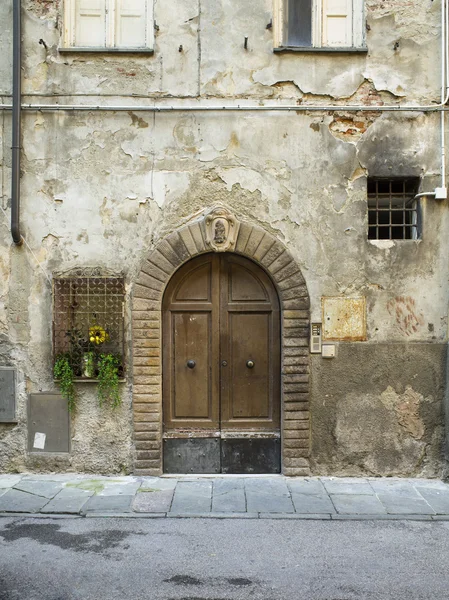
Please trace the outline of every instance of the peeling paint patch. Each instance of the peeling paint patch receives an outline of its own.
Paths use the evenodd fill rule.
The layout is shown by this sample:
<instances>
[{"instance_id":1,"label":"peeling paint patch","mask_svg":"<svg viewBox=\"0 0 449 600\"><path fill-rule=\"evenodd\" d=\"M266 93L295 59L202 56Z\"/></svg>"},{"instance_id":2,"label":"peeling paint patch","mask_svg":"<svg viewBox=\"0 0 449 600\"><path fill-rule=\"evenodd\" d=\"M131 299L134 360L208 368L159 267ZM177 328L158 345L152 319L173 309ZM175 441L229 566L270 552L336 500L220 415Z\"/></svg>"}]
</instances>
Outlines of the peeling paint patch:
<instances>
[{"instance_id":1,"label":"peeling paint patch","mask_svg":"<svg viewBox=\"0 0 449 600\"><path fill-rule=\"evenodd\" d=\"M348 142L357 142L361 137L374 122L377 117L374 113L360 113L352 114L343 112L341 113L335 113L333 119L330 124L329 128L333 135L339 139Z\"/></svg>"},{"instance_id":2,"label":"peeling paint patch","mask_svg":"<svg viewBox=\"0 0 449 600\"><path fill-rule=\"evenodd\" d=\"M380 398L383 405L388 409L394 411L399 425L416 440L422 439L425 433L425 426L419 414L419 409L424 400L423 396L414 390L408 385L403 395L398 395L390 385L388 388L381 394Z\"/></svg>"},{"instance_id":3,"label":"peeling paint patch","mask_svg":"<svg viewBox=\"0 0 449 600\"><path fill-rule=\"evenodd\" d=\"M390 249L395 246L395 242L392 240L369 240L369 243L374 246L380 249L384 249L385 250Z\"/></svg>"}]
</instances>

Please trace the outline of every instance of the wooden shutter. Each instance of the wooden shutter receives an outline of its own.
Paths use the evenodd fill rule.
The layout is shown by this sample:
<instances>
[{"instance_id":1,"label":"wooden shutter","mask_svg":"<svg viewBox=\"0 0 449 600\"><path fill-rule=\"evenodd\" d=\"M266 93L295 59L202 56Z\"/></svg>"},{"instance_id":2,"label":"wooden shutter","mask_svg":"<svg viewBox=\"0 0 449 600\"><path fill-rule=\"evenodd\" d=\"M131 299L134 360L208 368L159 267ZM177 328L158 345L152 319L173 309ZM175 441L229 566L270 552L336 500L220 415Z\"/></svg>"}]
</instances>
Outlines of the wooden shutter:
<instances>
[{"instance_id":1,"label":"wooden shutter","mask_svg":"<svg viewBox=\"0 0 449 600\"><path fill-rule=\"evenodd\" d=\"M145 47L150 46L151 16L149 13L151 0L117 0L116 17L116 46L123 47Z\"/></svg>"},{"instance_id":2,"label":"wooden shutter","mask_svg":"<svg viewBox=\"0 0 449 600\"><path fill-rule=\"evenodd\" d=\"M76 0L75 11L75 46L84 47L104 47L106 44L106 0Z\"/></svg>"},{"instance_id":3,"label":"wooden shutter","mask_svg":"<svg viewBox=\"0 0 449 600\"><path fill-rule=\"evenodd\" d=\"M353 0L323 0L322 33L322 42L323 46L334 47L349 47L353 45Z\"/></svg>"}]
</instances>

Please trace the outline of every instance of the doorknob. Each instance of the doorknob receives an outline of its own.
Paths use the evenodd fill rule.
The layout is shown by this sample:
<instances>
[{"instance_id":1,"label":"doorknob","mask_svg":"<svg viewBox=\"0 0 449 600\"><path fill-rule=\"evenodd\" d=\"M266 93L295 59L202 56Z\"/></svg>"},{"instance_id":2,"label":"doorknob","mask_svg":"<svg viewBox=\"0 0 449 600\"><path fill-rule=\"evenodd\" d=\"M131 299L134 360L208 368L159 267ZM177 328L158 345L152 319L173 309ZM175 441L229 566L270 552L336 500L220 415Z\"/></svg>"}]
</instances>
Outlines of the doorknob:
<instances>
[{"instance_id":1,"label":"doorknob","mask_svg":"<svg viewBox=\"0 0 449 600\"><path fill-rule=\"evenodd\" d=\"M228 363L227 362L226 360L223 360L221 364L222 364L223 367L226 367Z\"/></svg>"},{"instance_id":2,"label":"doorknob","mask_svg":"<svg viewBox=\"0 0 449 600\"><path fill-rule=\"evenodd\" d=\"M193 360L188 360L187 363L187 367L191 369L192 369L196 366L196 362Z\"/></svg>"},{"instance_id":3,"label":"doorknob","mask_svg":"<svg viewBox=\"0 0 449 600\"><path fill-rule=\"evenodd\" d=\"M249 359L246 363L246 366L251 369L252 369L255 365L254 361L250 360Z\"/></svg>"}]
</instances>

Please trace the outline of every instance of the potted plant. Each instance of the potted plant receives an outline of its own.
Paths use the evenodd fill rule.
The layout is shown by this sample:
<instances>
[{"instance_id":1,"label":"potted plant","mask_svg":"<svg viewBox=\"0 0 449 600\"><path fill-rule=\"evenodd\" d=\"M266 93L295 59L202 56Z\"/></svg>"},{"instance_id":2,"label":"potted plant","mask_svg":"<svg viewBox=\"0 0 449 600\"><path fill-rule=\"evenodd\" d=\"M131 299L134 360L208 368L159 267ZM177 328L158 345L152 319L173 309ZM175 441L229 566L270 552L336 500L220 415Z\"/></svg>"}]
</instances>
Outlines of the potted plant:
<instances>
[{"instance_id":1,"label":"potted plant","mask_svg":"<svg viewBox=\"0 0 449 600\"><path fill-rule=\"evenodd\" d=\"M100 406L106 401L111 402L113 408L116 408L121 405L121 397L119 391L119 370L121 367L121 358L113 354L101 354L97 363L98 371L97 380L98 378L98 395Z\"/></svg>"},{"instance_id":2,"label":"potted plant","mask_svg":"<svg viewBox=\"0 0 449 600\"><path fill-rule=\"evenodd\" d=\"M76 392L74 384L74 372L70 360L70 356L64 354L57 357L54 366L54 377L57 381L60 389L62 397L66 399L68 403L68 407L70 411L74 411L76 404Z\"/></svg>"}]
</instances>

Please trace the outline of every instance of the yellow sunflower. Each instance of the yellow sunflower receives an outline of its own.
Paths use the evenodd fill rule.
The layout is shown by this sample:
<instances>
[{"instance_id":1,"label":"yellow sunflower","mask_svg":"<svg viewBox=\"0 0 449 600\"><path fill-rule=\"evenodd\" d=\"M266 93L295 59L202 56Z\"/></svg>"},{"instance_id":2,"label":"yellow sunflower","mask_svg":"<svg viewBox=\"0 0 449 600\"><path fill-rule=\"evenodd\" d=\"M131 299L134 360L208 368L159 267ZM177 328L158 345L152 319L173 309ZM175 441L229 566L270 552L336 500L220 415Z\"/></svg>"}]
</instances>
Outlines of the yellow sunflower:
<instances>
[{"instance_id":1,"label":"yellow sunflower","mask_svg":"<svg viewBox=\"0 0 449 600\"><path fill-rule=\"evenodd\" d=\"M105 330L105 329L98 325L94 325L89 328L89 338L90 342L99 345L109 340L109 334Z\"/></svg>"}]
</instances>

